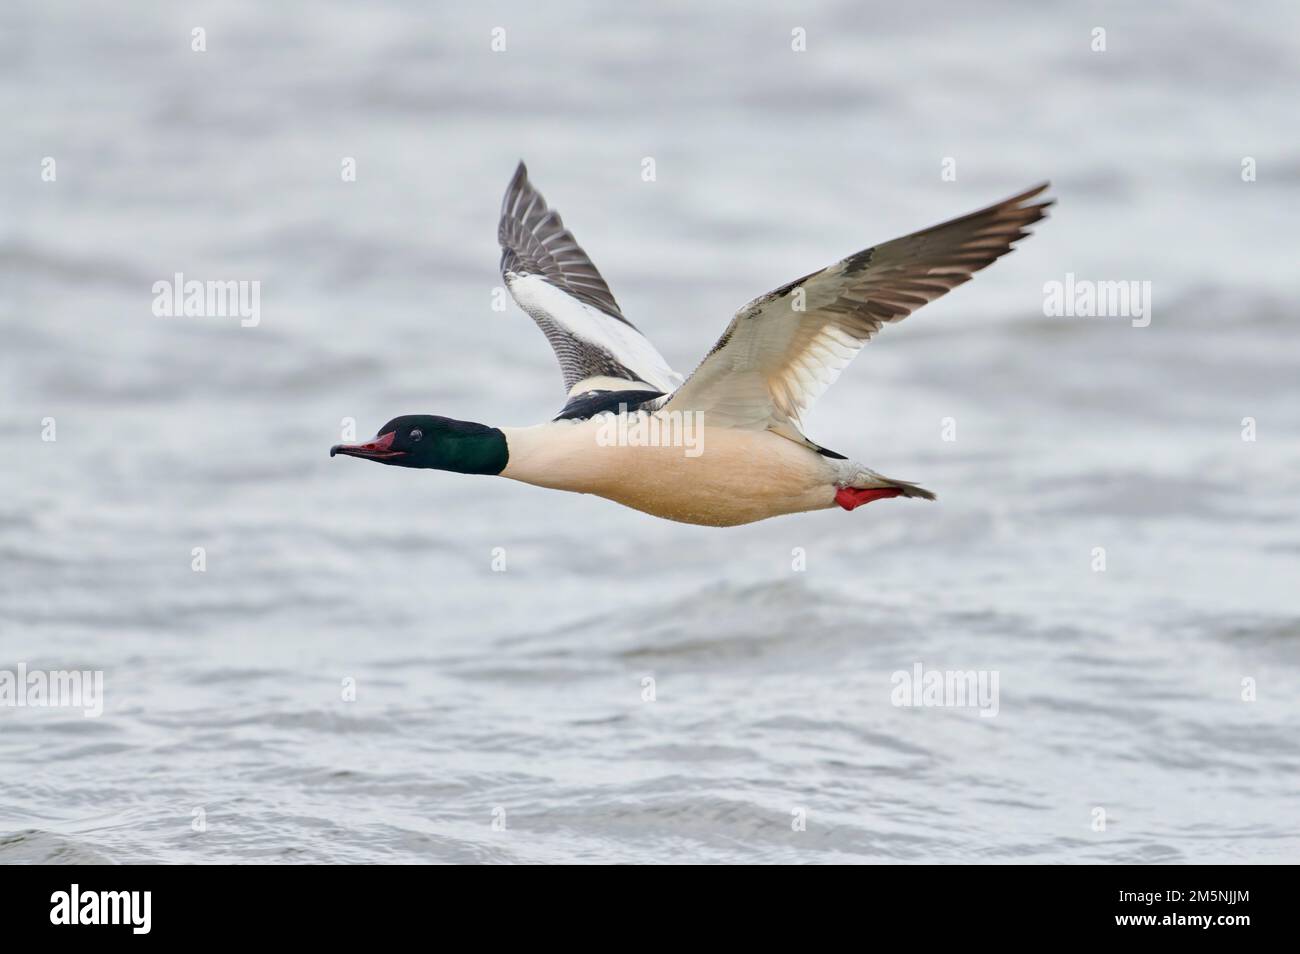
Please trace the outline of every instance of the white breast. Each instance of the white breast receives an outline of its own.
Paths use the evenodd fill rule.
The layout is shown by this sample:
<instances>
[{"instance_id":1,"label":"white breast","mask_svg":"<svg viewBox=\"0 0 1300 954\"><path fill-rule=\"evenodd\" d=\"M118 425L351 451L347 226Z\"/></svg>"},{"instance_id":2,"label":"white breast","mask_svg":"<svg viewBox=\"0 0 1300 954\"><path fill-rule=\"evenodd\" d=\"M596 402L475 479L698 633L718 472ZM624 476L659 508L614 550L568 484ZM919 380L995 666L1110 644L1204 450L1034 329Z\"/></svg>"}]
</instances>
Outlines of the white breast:
<instances>
[{"instance_id":1,"label":"white breast","mask_svg":"<svg viewBox=\"0 0 1300 954\"><path fill-rule=\"evenodd\" d=\"M742 524L777 515L833 507L837 472L830 462L809 449L769 432L704 427L697 433L694 457L684 445L631 446L619 439L615 415L601 415L587 421L550 423L527 428L504 428L510 458L502 476L543 487L598 495L652 515L687 523L721 526Z\"/></svg>"}]
</instances>

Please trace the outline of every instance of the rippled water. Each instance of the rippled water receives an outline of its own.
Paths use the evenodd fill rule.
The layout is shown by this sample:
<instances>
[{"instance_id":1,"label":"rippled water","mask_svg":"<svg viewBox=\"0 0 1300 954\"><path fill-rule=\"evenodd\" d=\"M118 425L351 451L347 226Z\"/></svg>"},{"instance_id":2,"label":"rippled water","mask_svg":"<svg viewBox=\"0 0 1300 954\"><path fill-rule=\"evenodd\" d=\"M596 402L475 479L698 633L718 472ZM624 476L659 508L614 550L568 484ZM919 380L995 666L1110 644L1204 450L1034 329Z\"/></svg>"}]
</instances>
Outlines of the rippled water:
<instances>
[{"instance_id":1,"label":"rippled water","mask_svg":"<svg viewBox=\"0 0 1300 954\"><path fill-rule=\"evenodd\" d=\"M930 15L827 2L802 11L549 9L249 2L113 13L55 4L6 5L0 15L0 98L8 121L0 145L0 435L0 669L103 669L105 714L0 707L0 862L539 861L1296 861L1300 758L1300 415L1293 213L1300 193L1295 6L1151 8L943 4ZM624 309L686 371L747 299L850 252L1052 178L1059 208L1014 255L873 343L806 421L815 440L937 491L937 505L898 500L722 531L667 524L602 501L489 480L328 459L344 416L364 433L403 411L514 425L546 419L563 399L545 340L521 313L492 311L499 195L520 156L606 274ZM1065 276L1153 282L1153 323L1043 318L1042 285ZM153 317L151 285L180 271L193 278L261 281L261 322ZM915 667L998 672L999 712L891 705L891 674ZM492 53L490 29L505 26L508 50ZM943 157L957 159L957 182L939 180ZM206 28L207 53L190 51L193 27ZM1088 49L1095 26L1107 29L1107 52ZM341 182L342 157L356 158L357 181ZM191 571L192 548L206 548L207 572ZM807 52L790 51L793 28L807 30Z\"/></svg>"}]
</instances>

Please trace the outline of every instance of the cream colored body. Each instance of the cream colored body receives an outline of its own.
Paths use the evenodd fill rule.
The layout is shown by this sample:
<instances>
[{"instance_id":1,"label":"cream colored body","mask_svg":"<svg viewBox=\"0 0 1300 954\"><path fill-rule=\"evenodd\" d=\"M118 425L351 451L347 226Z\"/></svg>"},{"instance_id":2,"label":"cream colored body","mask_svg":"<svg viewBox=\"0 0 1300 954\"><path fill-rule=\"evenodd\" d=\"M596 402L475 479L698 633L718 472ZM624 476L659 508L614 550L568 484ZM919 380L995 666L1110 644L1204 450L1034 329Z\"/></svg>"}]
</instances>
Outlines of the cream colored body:
<instances>
[{"instance_id":1,"label":"cream colored body","mask_svg":"<svg viewBox=\"0 0 1300 954\"><path fill-rule=\"evenodd\" d=\"M597 495L651 515L685 523L715 526L734 526L786 514L834 507L837 487L848 485L859 467L851 462L831 459L770 431L704 427L699 456L690 457L681 446L629 446L601 443L602 422L599 417L582 422L563 421L522 428L503 428L510 455L502 476L542 487Z\"/></svg>"}]
</instances>

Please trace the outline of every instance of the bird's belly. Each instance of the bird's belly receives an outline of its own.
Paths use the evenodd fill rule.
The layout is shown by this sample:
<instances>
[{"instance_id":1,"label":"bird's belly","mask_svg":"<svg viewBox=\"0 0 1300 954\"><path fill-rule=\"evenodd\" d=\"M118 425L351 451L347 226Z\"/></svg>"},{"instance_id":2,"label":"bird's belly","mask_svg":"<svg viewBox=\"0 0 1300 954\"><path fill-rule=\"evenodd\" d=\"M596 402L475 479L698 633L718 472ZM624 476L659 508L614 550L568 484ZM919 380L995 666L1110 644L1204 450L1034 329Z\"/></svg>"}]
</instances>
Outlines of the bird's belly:
<instances>
[{"instance_id":1,"label":"bird's belly","mask_svg":"<svg viewBox=\"0 0 1300 954\"><path fill-rule=\"evenodd\" d=\"M833 507L836 486L823 458L808 449L769 432L703 428L688 444L636 444L634 436L611 440L612 433L591 421L576 424L540 426L524 439L507 430L512 455L503 475L542 486L597 495L655 516L686 523L717 526L734 526L782 514Z\"/></svg>"}]
</instances>

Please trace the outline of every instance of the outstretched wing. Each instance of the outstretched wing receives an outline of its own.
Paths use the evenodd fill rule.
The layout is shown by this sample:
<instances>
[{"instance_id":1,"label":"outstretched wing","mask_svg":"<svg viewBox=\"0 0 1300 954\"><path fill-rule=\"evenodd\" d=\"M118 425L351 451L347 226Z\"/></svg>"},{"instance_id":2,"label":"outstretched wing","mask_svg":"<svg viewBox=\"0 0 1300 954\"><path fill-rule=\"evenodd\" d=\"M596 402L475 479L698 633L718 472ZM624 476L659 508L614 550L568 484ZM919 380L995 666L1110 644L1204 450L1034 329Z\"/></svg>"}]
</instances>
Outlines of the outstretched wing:
<instances>
[{"instance_id":1,"label":"outstretched wing","mask_svg":"<svg viewBox=\"0 0 1300 954\"><path fill-rule=\"evenodd\" d=\"M709 426L773 430L803 442L798 421L884 323L896 322L960 284L1009 251L1030 224L1042 218L1052 201L1028 202L1047 188L1045 183L985 209L857 253L750 302L737 312L717 343L682 387L671 396L664 409L703 411Z\"/></svg>"},{"instance_id":2,"label":"outstretched wing","mask_svg":"<svg viewBox=\"0 0 1300 954\"><path fill-rule=\"evenodd\" d=\"M673 372L655 348L624 316L603 278L556 212L548 208L541 194L529 182L525 165L521 161L504 195L498 235L502 250L501 273L515 301L541 327L559 360L566 389L572 400L594 390L670 392L681 383L681 377Z\"/></svg>"}]
</instances>

